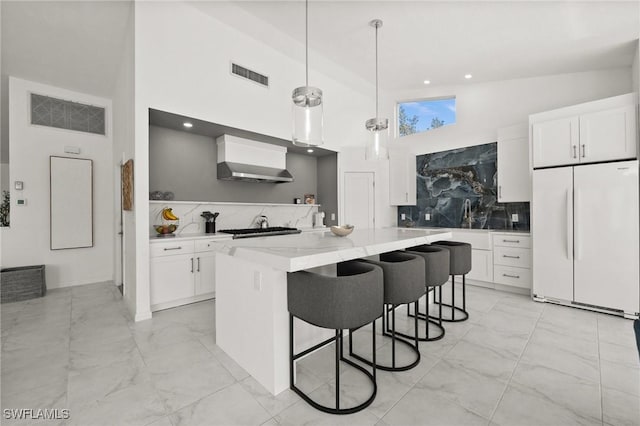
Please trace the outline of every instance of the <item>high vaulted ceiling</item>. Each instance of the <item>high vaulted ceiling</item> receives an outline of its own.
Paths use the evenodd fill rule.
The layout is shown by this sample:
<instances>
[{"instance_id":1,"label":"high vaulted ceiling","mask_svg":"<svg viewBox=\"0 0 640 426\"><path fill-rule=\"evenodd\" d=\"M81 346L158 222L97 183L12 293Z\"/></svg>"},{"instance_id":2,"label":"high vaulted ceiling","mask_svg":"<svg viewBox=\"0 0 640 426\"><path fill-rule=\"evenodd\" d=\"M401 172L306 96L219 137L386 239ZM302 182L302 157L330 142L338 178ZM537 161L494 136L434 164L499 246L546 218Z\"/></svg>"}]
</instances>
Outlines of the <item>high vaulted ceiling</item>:
<instances>
[{"instance_id":1,"label":"high vaulted ceiling","mask_svg":"<svg viewBox=\"0 0 640 426\"><path fill-rule=\"evenodd\" d=\"M466 72L473 75L472 82L500 80L628 66L632 64L636 44L640 34L640 4L639 0L623 1L335 1L310 0L309 5L309 20L310 68L314 64L313 52L317 52L370 82L374 81L374 44L375 30L369 26L370 19L379 18L385 22L379 32L380 87L387 90L409 90L423 86L423 80L430 80L432 85L464 83ZM304 1L263 1L237 1L244 10L294 39L304 43ZM234 26L268 42L268 35L263 28L234 22ZM289 46L289 50L303 60L303 51ZM197 6L206 12L207 4L199 1Z\"/></svg>"}]
</instances>

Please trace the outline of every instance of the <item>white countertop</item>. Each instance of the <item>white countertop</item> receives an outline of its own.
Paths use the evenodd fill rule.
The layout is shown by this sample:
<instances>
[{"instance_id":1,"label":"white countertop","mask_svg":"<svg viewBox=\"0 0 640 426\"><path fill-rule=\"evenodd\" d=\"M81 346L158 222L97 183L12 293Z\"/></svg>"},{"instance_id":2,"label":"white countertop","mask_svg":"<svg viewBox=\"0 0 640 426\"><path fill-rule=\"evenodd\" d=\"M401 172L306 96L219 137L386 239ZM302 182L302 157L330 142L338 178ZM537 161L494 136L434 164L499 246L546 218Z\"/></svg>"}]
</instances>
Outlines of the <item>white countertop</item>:
<instances>
[{"instance_id":1,"label":"white countertop","mask_svg":"<svg viewBox=\"0 0 640 426\"><path fill-rule=\"evenodd\" d=\"M461 228L450 228L428 227L415 227L411 228L404 228L407 229L414 229L437 230L441 230L451 232L477 233L495 233L518 234L524 234L526 235L530 234L530 231L519 230L497 229L493 229Z\"/></svg>"},{"instance_id":2,"label":"white countertop","mask_svg":"<svg viewBox=\"0 0 640 426\"><path fill-rule=\"evenodd\" d=\"M300 234L243 239L214 241L216 250L225 254L267 266L281 271L292 272L335 263L434 242L443 239L451 239L452 233L446 230L406 228L383 228L381 229L356 229L349 235L345 237L334 236L330 231L320 232L304 232Z\"/></svg>"}]
</instances>

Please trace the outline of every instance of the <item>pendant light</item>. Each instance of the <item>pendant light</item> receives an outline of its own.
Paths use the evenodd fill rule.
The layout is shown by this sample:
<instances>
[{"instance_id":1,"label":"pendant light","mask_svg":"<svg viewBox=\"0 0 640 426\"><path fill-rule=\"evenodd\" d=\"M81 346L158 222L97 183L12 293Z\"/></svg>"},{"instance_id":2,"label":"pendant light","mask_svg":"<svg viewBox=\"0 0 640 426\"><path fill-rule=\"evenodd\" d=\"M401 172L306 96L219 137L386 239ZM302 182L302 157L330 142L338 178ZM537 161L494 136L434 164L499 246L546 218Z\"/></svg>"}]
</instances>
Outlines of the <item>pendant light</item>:
<instances>
[{"instance_id":1,"label":"pendant light","mask_svg":"<svg viewBox=\"0 0 640 426\"><path fill-rule=\"evenodd\" d=\"M308 0L305 0L305 59L306 77L305 86L299 87L293 90L292 96L293 104L293 132L292 141L294 145L311 146L323 145L323 115L322 90L315 87L309 86L308 79L309 72L308 59Z\"/></svg>"},{"instance_id":2,"label":"pendant light","mask_svg":"<svg viewBox=\"0 0 640 426\"><path fill-rule=\"evenodd\" d=\"M366 121L364 126L371 132L367 143L365 153L365 159L370 160L388 159L388 154L387 147L389 136L389 119L379 117L378 98L378 30L384 23L379 19L375 19L370 22L370 26L375 27L375 43L376 91L375 97L376 107L376 116Z\"/></svg>"}]
</instances>

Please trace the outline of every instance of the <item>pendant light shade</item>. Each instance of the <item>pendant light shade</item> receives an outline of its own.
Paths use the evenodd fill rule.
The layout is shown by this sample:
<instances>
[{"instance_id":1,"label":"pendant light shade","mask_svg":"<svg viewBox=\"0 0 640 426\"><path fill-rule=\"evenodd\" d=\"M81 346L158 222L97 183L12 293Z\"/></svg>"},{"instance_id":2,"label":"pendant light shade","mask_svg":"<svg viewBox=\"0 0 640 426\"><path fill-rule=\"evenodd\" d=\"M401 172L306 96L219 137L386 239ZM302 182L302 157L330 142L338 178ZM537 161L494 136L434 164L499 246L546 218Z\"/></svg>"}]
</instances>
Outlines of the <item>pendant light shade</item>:
<instances>
[{"instance_id":1,"label":"pendant light shade","mask_svg":"<svg viewBox=\"0 0 640 426\"><path fill-rule=\"evenodd\" d=\"M292 94L293 108L292 106L293 130L292 141L294 145L311 146L323 145L323 105L322 98L323 94L321 89L309 86L308 81L309 68L308 65L308 0L305 1L305 53L306 85L293 90Z\"/></svg>"},{"instance_id":2,"label":"pendant light shade","mask_svg":"<svg viewBox=\"0 0 640 426\"><path fill-rule=\"evenodd\" d=\"M369 24L375 28L375 55L376 87L375 101L376 105L376 116L366 121L365 126L370 133L365 150L365 160L371 160L388 159L389 122L388 118L380 118L378 112L379 112L378 103L378 30L383 24L382 20L378 19L374 19Z\"/></svg>"}]
</instances>

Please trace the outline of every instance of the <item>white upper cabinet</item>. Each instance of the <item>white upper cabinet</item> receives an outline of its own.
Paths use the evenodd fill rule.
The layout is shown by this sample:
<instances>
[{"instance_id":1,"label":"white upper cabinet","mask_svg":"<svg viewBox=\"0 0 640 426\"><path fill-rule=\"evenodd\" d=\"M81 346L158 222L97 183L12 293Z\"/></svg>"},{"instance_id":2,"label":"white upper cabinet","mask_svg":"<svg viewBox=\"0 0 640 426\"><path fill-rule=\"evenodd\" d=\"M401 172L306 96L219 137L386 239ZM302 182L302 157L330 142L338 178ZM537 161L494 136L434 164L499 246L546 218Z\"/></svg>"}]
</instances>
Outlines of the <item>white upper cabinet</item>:
<instances>
[{"instance_id":1,"label":"white upper cabinet","mask_svg":"<svg viewBox=\"0 0 640 426\"><path fill-rule=\"evenodd\" d=\"M541 167L557 165L572 164L579 162L578 150L579 140L579 122L578 117L571 117L536 123L532 124L534 167Z\"/></svg>"},{"instance_id":2,"label":"white upper cabinet","mask_svg":"<svg viewBox=\"0 0 640 426\"><path fill-rule=\"evenodd\" d=\"M580 115L580 162L594 162L623 159L632 159L636 157L636 131L635 106L629 106L588 114Z\"/></svg>"},{"instance_id":3,"label":"white upper cabinet","mask_svg":"<svg viewBox=\"0 0 640 426\"><path fill-rule=\"evenodd\" d=\"M529 119L532 131L533 168L534 168L637 158L637 94L631 93L532 115Z\"/></svg>"},{"instance_id":4,"label":"white upper cabinet","mask_svg":"<svg viewBox=\"0 0 640 426\"><path fill-rule=\"evenodd\" d=\"M416 158L415 154L410 153L403 149L396 149L389 152L389 192L390 205L396 205L400 206L407 205L416 205Z\"/></svg>"},{"instance_id":5,"label":"white upper cabinet","mask_svg":"<svg viewBox=\"0 0 640 426\"><path fill-rule=\"evenodd\" d=\"M524 124L505 128L498 129L497 154L497 168L498 202L527 202L531 200L530 191L531 183L529 167L529 148L528 125Z\"/></svg>"}]
</instances>

